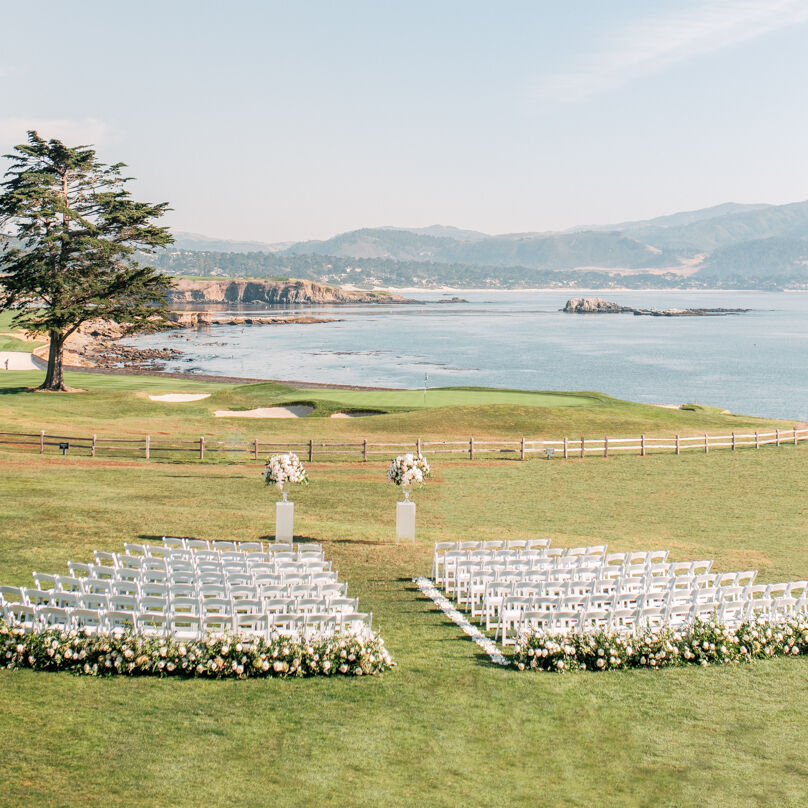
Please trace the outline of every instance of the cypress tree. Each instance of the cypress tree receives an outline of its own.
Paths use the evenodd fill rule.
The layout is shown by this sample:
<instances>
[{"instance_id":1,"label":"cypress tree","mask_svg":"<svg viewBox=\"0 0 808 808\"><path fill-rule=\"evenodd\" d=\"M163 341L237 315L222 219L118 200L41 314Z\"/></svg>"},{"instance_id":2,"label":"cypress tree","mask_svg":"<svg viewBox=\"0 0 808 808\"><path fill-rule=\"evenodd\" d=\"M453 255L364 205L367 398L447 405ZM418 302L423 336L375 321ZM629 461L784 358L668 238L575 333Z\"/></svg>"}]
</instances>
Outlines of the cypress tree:
<instances>
[{"instance_id":1,"label":"cypress tree","mask_svg":"<svg viewBox=\"0 0 808 808\"><path fill-rule=\"evenodd\" d=\"M14 324L34 334L47 334L50 344L46 379L39 389L65 391L62 368L65 340L88 320L99 318L119 323L125 334L160 327L166 323L165 294L172 280L149 266L140 266L133 256L136 251L147 254L174 241L167 228L154 223L168 210L168 203L134 202L125 186L132 179L123 175L124 162L107 165L99 161L91 146L68 147L57 139L45 140L35 131L29 131L27 143L18 145L7 158L12 162L4 177L0 199L0 309L15 309Z\"/></svg>"}]
</instances>

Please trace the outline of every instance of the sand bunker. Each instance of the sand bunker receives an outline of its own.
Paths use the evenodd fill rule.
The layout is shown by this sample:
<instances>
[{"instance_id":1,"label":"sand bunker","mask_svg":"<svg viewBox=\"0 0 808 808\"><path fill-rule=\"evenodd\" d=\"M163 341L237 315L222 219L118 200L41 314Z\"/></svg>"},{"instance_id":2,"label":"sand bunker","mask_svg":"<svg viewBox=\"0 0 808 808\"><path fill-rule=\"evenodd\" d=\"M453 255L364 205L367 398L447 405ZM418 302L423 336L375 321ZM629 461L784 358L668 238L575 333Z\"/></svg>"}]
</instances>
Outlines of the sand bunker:
<instances>
[{"instance_id":1,"label":"sand bunker","mask_svg":"<svg viewBox=\"0 0 808 808\"><path fill-rule=\"evenodd\" d=\"M331 415L330 418L335 419L344 419L366 417L374 416L384 414L377 411L350 411L348 412L336 412Z\"/></svg>"},{"instance_id":2,"label":"sand bunker","mask_svg":"<svg viewBox=\"0 0 808 808\"><path fill-rule=\"evenodd\" d=\"M185 393L169 393L171 394L149 395L150 400L161 402L171 402L175 403L197 401L210 397L211 393L201 393L197 394Z\"/></svg>"},{"instance_id":3,"label":"sand bunker","mask_svg":"<svg viewBox=\"0 0 808 808\"><path fill-rule=\"evenodd\" d=\"M39 369L40 366L35 363L30 353L24 352L0 351L0 372L6 369L6 361L8 361L7 370L30 370Z\"/></svg>"},{"instance_id":4,"label":"sand bunker","mask_svg":"<svg viewBox=\"0 0 808 808\"><path fill-rule=\"evenodd\" d=\"M218 410L213 413L217 417L266 418L299 418L307 416L313 411L314 407L306 405L291 405L293 406L271 407L264 407L241 411L222 410Z\"/></svg>"}]
</instances>

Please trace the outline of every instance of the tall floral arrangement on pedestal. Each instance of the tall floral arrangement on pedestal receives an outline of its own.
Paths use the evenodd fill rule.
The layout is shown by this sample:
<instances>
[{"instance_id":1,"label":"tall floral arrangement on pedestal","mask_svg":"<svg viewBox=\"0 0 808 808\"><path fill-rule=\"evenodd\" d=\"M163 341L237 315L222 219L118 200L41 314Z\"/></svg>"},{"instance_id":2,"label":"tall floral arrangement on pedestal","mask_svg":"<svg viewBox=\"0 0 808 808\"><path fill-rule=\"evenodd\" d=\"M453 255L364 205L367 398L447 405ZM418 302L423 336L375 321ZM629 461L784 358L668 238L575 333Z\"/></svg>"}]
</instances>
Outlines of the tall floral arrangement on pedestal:
<instances>
[{"instance_id":1,"label":"tall floral arrangement on pedestal","mask_svg":"<svg viewBox=\"0 0 808 808\"><path fill-rule=\"evenodd\" d=\"M397 457L392 461L388 469L387 476L388 481L392 482L406 490L415 485L423 485L426 479L431 476L431 469L425 457L419 453L418 454L408 453Z\"/></svg>"},{"instance_id":2,"label":"tall floral arrangement on pedestal","mask_svg":"<svg viewBox=\"0 0 808 808\"><path fill-rule=\"evenodd\" d=\"M297 455L293 453L272 455L267 463L262 475L266 485L275 485L282 493L285 484L308 484L308 475L303 465Z\"/></svg>"}]
</instances>

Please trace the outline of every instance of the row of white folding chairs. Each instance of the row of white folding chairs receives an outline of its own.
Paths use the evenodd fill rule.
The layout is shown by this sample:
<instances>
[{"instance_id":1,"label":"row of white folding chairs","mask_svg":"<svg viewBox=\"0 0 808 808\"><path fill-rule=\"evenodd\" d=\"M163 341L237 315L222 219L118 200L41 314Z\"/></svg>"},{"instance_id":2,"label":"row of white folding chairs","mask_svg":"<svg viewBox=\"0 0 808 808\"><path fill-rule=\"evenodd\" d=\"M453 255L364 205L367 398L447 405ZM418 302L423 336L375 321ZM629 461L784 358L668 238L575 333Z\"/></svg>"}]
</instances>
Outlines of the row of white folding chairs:
<instances>
[{"instance_id":1,"label":"row of white folding chairs","mask_svg":"<svg viewBox=\"0 0 808 808\"><path fill-rule=\"evenodd\" d=\"M114 565L90 564L68 561L69 578L105 578L113 580L131 580L137 578L157 580L176 577L195 578L204 573L264 573L268 574L283 573L304 573L331 570L330 562L319 561L306 564L294 562L275 564L258 563L250 564L214 564L206 562L194 566L181 563L163 566L122 563ZM35 577L43 573L34 573Z\"/></svg>"},{"instance_id":2,"label":"row of white folding chairs","mask_svg":"<svg viewBox=\"0 0 808 808\"><path fill-rule=\"evenodd\" d=\"M278 545L269 549L251 548L213 548L209 549L189 548L182 548L163 545L124 543L125 554L153 558L187 558L191 557L208 558L263 558L270 560L281 558L291 558L296 559L315 558L324 559L324 553L322 546L316 543L302 543L295 545Z\"/></svg>"},{"instance_id":3,"label":"row of white folding chairs","mask_svg":"<svg viewBox=\"0 0 808 808\"><path fill-rule=\"evenodd\" d=\"M277 634L306 635L337 630L354 631L372 627L372 613L326 614L322 613L272 614L245 613L232 615L210 614L205 616L183 613L135 612L82 609L62 609L58 607L11 604L0 606L0 613L10 624L26 631L83 629L90 633L129 631L148 636L170 636L180 640L197 640L208 634L236 633L262 636L268 640Z\"/></svg>"},{"instance_id":4,"label":"row of white folding chairs","mask_svg":"<svg viewBox=\"0 0 808 808\"><path fill-rule=\"evenodd\" d=\"M451 568L467 562L492 563L500 563L523 565L528 562L532 565L545 566L572 566L576 565L595 566L624 571L638 571L651 567L663 569L672 564L682 565L696 563L705 567L705 571L711 567L713 561L683 562L667 562L667 550L632 553L606 553L602 546L592 548L552 548L548 550L525 551L518 556L507 556L497 552L479 551L454 551L446 554L443 559L443 567ZM445 569L438 582L444 580L446 574Z\"/></svg>"},{"instance_id":5,"label":"row of white folding chairs","mask_svg":"<svg viewBox=\"0 0 808 808\"><path fill-rule=\"evenodd\" d=\"M780 622L791 616L808 612L808 599L803 598L788 604L765 601L733 602L721 604L707 604L666 607L650 606L639 606L608 611L597 609L545 611L526 611L510 616L507 624L503 624L503 644L510 642L507 635L510 628L516 626L517 634L529 629L538 630L546 633L593 632L601 631L631 633L647 628L668 627L679 630L698 619L704 621L715 619L724 626L735 627L746 621L758 619Z\"/></svg>"},{"instance_id":6,"label":"row of white folding chairs","mask_svg":"<svg viewBox=\"0 0 808 808\"><path fill-rule=\"evenodd\" d=\"M151 556L163 556L167 557L187 552L199 554L210 553L237 553L245 555L261 554L271 558L279 554L296 556L311 555L324 557L324 551L322 545L314 542L304 542L296 544L286 543L272 543L250 542L239 543L229 542L210 542L208 547L204 546L205 542L201 540L189 540L188 546L181 546L169 543L165 539L161 545L129 543L125 544L125 550L131 554L139 554Z\"/></svg>"},{"instance_id":7,"label":"row of white folding chairs","mask_svg":"<svg viewBox=\"0 0 808 808\"><path fill-rule=\"evenodd\" d=\"M162 559L131 555L116 555L114 564L108 565L117 568L146 569L173 571L179 570L192 571L223 569L239 569L243 570L260 569L270 570L291 568L304 569L331 569L333 563L318 556L281 558L268 557L264 554L257 554L253 557L241 558L226 558L224 553L221 558L195 557L191 559L177 558L166 558Z\"/></svg>"},{"instance_id":8,"label":"row of white folding chairs","mask_svg":"<svg viewBox=\"0 0 808 808\"><path fill-rule=\"evenodd\" d=\"M202 590L186 589L151 588L144 591L130 589L123 592L98 593L66 592L55 590L38 590L19 587L0 586L0 604L16 604L36 606L50 606L58 608L81 608L120 611L165 611L170 609L182 611L205 611L222 602L238 605L243 610L246 604L258 604L282 601L295 604L313 601L322 605L323 610L337 609L343 611L350 605L349 611L358 611L358 598L347 598L345 587L338 584L319 587L296 586L274 588L262 591L254 588L239 587L228 590L210 587Z\"/></svg>"},{"instance_id":9,"label":"row of white folding chairs","mask_svg":"<svg viewBox=\"0 0 808 808\"><path fill-rule=\"evenodd\" d=\"M570 555L550 558L541 556L508 560L504 562L499 559L484 559L470 553L465 558L448 556L444 561L443 571L437 584L442 587L447 594L454 594L458 576L464 572L466 576L477 567L482 570L523 571L579 568L583 569L600 570L613 577L629 575L633 576L705 573L711 568L712 561L708 560L701 561L668 563L658 560L667 556L667 551L652 551L647 553L613 554L623 559L610 563L608 557L600 553L586 554L574 553Z\"/></svg>"},{"instance_id":10,"label":"row of white folding chairs","mask_svg":"<svg viewBox=\"0 0 808 808\"><path fill-rule=\"evenodd\" d=\"M702 560L686 562L636 563L625 565L613 565L594 557L583 556L575 558L520 560L503 563L474 559L459 561L447 570L449 588L453 589L460 578L466 580L477 571L481 572L508 571L540 571L580 571L591 574L599 573L601 577L637 577L654 576L703 575L708 574L712 566L712 560Z\"/></svg>"},{"instance_id":11,"label":"row of white folding chairs","mask_svg":"<svg viewBox=\"0 0 808 808\"><path fill-rule=\"evenodd\" d=\"M532 563L547 564L564 564L567 559L586 564L600 564L611 567L621 567L625 569L638 571L649 565L658 565L667 563L668 550L608 553L606 544L581 547L527 549L514 554L497 550L446 550L435 554L433 561L433 577L439 586L445 583L448 568L464 561L521 562L529 559ZM708 570L712 562L697 562L706 565Z\"/></svg>"},{"instance_id":12,"label":"row of white folding chairs","mask_svg":"<svg viewBox=\"0 0 808 808\"><path fill-rule=\"evenodd\" d=\"M315 597L330 599L347 596L347 584L338 582L291 583L283 585L272 584L264 586L223 586L219 584L188 585L182 584L167 586L160 584L148 584L136 585L129 582L100 581L89 591L64 591L57 589L44 590L21 587L0 586L0 603L20 603L33 605L74 606L80 603L98 602L123 597L136 599L150 597L162 598L170 601L180 598L190 598L200 601L212 598L227 597L234 600L249 599L269 599L281 597L306 598Z\"/></svg>"},{"instance_id":13,"label":"row of white folding chairs","mask_svg":"<svg viewBox=\"0 0 808 808\"><path fill-rule=\"evenodd\" d=\"M484 586L477 590L472 590L471 608L473 616L479 616L488 628L497 624L499 612L505 597L542 597L560 600L571 597L601 599L623 598L636 601L639 597L656 601L662 604L713 601L720 602L754 599L769 596L769 591L777 585L759 586L741 583L754 578L754 571L725 574L727 585L715 586L715 576L679 576L672 578L653 577L648 579L628 578L614 580L608 579L528 582L524 581L496 582L485 581ZM802 597L805 593L805 582L791 582L784 591L792 597Z\"/></svg>"},{"instance_id":14,"label":"row of white folding chairs","mask_svg":"<svg viewBox=\"0 0 808 808\"><path fill-rule=\"evenodd\" d=\"M576 566L599 567L610 570L613 575L624 574L641 575L653 570L660 574L697 569L701 572L710 571L712 560L668 563L666 550L606 554L604 545L594 547L555 548L545 551L528 551L518 557L505 559L496 553L467 551L450 552L443 556L436 579L436 585L451 589L457 568L463 565L477 563L494 566L504 563L508 568L519 569Z\"/></svg>"},{"instance_id":15,"label":"row of white folding chairs","mask_svg":"<svg viewBox=\"0 0 808 808\"><path fill-rule=\"evenodd\" d=\"M451 571L456 565L465 561L473 561L510 564L541 563L563 563L563 559L575 559L576 562L593 563L603 562L607 546L602 546L563 548L533 547L516 551L491 549L473 550L448 550L440 554L436 554L433 560L433 577L437 586L445 586L447 578L451 578Z\"/></svg>"},{"instance_id":16,"label":"row of white folding chairs","mask_svg":"<svg viewBox=\"0 0 808 808\"><path fill-rule=\"evenodd\" d=\"M169 570L175 568L195 569L205 565L222 567L229 566L239 566L245 569L257 565L270 566L312 566L331 565L331 561L326 561L320 553L280 553L272 555L263 553L213 552L201 552L177 551L168 556L158 557L136 554L94 551L94 559L96 564L117 568L122 567L160 569Z\"/></svg>"},{"instance_id":17,"label":"row of white folding chairs","mask_svg":"<svg viewBox=\"0 0 808 808\"><path fill-rule=\"evenodd\" d=\"M476 616L487 599L489 590L505 586L512 589L521 585L528 586L541 584L552 585L561 591L565 584L582 589L593 588L608 591L624 589L634 591L665 589L670 586L696 588L715 585L734 586L751 583L757 571L746 571L721 575L659 575L650 570L644 577L621 573L611 578L614 571L609 569L576 567L572 568L544 568L518 571L474 569L468 570L466 575L459 575L452 593L459 604Z\"/></svg>"},{"instance_id":18,"label":"row of white folding chairs","mask_svg":"<svg viewBox=\"0 0 808 808\"><path fill-rule=\"evenodd\" d=\"M163 536L162 541L162 547L173 549L235 551L251 552L255 551L268 553L283 552L323 552L321 544L313 542L303 542L296 544L292 543L280 542L205 540L191 538L171 537ZM147 547L150 553L156 545L149 543L141 546Z\"/></svg>"},{"instance_id":19,"label":"row of white folding chairs","mask_svg":"<svg viewBox=\"0 0 808 808\"><path fill-rule=\"evenodd\" d=\"M140 589L153 586L199 586L208 584L264 586L297 583L321 584L338 582L338 572L330 570L309 570L305 572L292 568L269 572L261 570L251 571L226 570L217 572L205 571L194 573L175 571L171 574L155 570L143 570L95 568L91 576L84 577L52 575L34 572L33 576L37 589L48 590L84 592L108 591L114 589L124 592L131 588Z\"/></svg>"},{"instance_id":20,"label":"row of white folding chairs","mask_svg":"<svg viewBox=\"0 0 808 808\"><path fill-rule=\"evenodd\" d=\"M657 574L650 572L643 576L629 574L611 575L610 571L599 569L554 569L550 570L532 570L525 574L491 574L486 571L475 573L469 582L468 587L488 588L504 585L514 587L538 584L557 585L568 584L582 588L598 589L604 591L622 590L629 591L663 591L669 588L694 589L709 587L723 588L753 585L757 573L756 569L723 573L693 574Z\"/></svg>"},{"instance_id":21,"label":"row of white folding chairs","mask_svg":"<svg viewBox=\"0 0 808 808\"><path fill-rule=\"evenodd\" d=\"M498 572L503 575L518 574L527 575L533 572L546 572L554 570L584 570L605 568L600 557L577 556L565 559L551 560L540 558L514 559L506 562L488 562L471 559L465 559L461 561L450 560L446 563L440 585L448 596L454 596L457 590L459 573L466 579L473 570Z\"/></svg>"},{"instance_id":22,"label":"row of white folding chairs","mask_svg":"<svg viewBox=\"0 0 808 808\"><path fill-rule=\"evenodd\" d=\"M525 550L549 548L551 541L548 537L539 539L517 540L494 540L472 541L440 542L435 543L433 550L433 562L431 576L433 580L437 579L445 553L455 551L478 551L482 550L493 551L508 551L516 555Z\"/></svg>"},{"instance_id":23,"label":"row of white folding chairs","mask_svg":"<svg viewBox=\"0 0 808 808\"><path fill-rule=\"evenodd\" d=\"M683 621L698 617L705 621L715 617L721 622L733 625L759 617L776 620L808 610L808 597L795 598L787 596L761 599L698 597L678 599L641 595L627 597L596 598L584 596L573 596L560 599L552 597L538 598L512 596L504 599L495 627L497 636L501 633L505 642L510 628L519 625L525 612L534 616L541 613L543 621L552 623L559 614L561 619L571 621L576 615L581 619L576 630L584 630L584 626L592 625L597 628L613 628L614 616L632 612L659 617L660 625L678 625Z\"/></svg>"}]
</instances>

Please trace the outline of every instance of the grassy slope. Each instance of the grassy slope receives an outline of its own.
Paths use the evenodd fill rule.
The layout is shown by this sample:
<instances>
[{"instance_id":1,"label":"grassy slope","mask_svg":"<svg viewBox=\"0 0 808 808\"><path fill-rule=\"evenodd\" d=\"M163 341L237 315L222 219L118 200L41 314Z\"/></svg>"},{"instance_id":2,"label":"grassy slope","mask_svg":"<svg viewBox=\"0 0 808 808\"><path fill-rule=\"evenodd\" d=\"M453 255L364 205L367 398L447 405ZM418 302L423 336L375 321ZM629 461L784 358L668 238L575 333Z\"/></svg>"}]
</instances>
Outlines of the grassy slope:
<instances>
[{"instance_id":1,"label":"grassy slope","mask_svg":"<svg viewBox=\"0 0 808 808\"><path fill-rule=\"evenodd\" d=\"M745 416L723 415L717 410L679 411L617 400L598 393L559 393L467 388L432 389L425 394L419 390L363 391L328 389L296 389L272 383L242 385L160 377L120 376L79 373L66 373L66 383L88 392L66 396L45 395L28 390L42 380L41 371L21 372L0 376L0 426L25 431L63 431L69 426L74 433L117 436L138 435L195 437L201 434L222 440L279 439L351 440L432 439L498 438L584 436L693 433L708 431L715 433L767 428L772 422ZM314 416L297 420L213 418L215 409L247 409L295 402L309 402L316 406ZM212 397L198 402L178 404L152 402L147 394L184 391L210 392ZM324 416L343 409L378 409L387 414L360 419L332 420Z\"/></svg>"},{"instance_id":2,"label":"grassy slope","mask_svg":"<svg viewBox=\"0 0 808 808\"><path fill-rule=\"evenodd\" d=\"M234 788L245 805L360 804L475 806L553 802L563 805L673 806L804 805L808 799L808 762L803 741L808 730L808 660L782 660L729 669L645 671L560 677L497 670L408 583L413 574L428 572L431 541L447 538L552 535L556 544L608 542L612 549L671 548L673 559L715 557L717 569L758 567L763 580L808 577L804 492L808 479L808 446L739 453L586 461L437 465L435 482L419 493L419 543L416 547L390 544L396 492L385 483L382 464L313 464L311 486L297 493L299 534L320 540L386 640L400 667L380 679L232 683L141 680L94 681L58 674L0 673L3 774L2 805L103 804L110 806L191 804L201 795L208 806L231 805ZM246 539L266 535L272 528L272 495L258 481L258 466L200 467L33 457L0 453L4 471L0 515L0 567L3 583L29 583L32 568L59 571L68 558L87 559L93 548L119 550L123 541L169 533Z\"/></svg>"}]
</instances>

